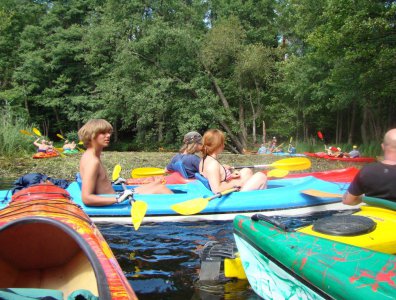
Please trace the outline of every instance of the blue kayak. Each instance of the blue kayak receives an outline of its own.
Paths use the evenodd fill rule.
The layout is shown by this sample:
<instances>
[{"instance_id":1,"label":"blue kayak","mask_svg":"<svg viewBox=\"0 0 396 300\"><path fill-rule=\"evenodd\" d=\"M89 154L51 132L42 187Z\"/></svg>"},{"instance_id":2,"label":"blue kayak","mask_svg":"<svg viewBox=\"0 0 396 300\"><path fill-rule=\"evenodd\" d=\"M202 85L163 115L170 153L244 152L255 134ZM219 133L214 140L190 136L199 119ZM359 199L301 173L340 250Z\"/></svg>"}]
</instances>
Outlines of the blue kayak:
<instances>
[{"instance_id":1,"label":"blue kayak","mask_svg":"<svg viewBox=\"0 0 396 300\"><path fill-rule=\"evenodd\" d=\"M320 198L302 194L301 191L308 189L315 189L330 193L343 193L348 186L348 183L335 183L321 180L311 176L299 178L268 180L268 189L243 192L235 192L217 199L210 201L206 208L194 216L219 215L241 213L252 213L256 212L285 210L299 208L320 206L332 203L340 203L340 198ZM176 220L175 217L179 215L171 209L171 205L182 202L198 198L205 198L215 195L199 181L198 180L185 184L181 184L167 185L175 194L135 194L135 199L147 202L148 206L145 221L147 217L170 217L170 220ZM67 189L71 196L74 202L81 206L84 211L91 217L104 217L103 221L110 219L116 219L120 217L128 217L130 220L131 205L127 200L123 203L100 207L94 206L87 206L82 202L81 195L81 187L79 183L73 182ZM7 191L0 191L0 209L7 205L11 193L6 197ZM114 186L116 191L122 191L122 186ZM192 216L182 216L186 220L193 220ZM133 186L128 186L128 188L133 188Z\"/></svg>"}]
</instances>

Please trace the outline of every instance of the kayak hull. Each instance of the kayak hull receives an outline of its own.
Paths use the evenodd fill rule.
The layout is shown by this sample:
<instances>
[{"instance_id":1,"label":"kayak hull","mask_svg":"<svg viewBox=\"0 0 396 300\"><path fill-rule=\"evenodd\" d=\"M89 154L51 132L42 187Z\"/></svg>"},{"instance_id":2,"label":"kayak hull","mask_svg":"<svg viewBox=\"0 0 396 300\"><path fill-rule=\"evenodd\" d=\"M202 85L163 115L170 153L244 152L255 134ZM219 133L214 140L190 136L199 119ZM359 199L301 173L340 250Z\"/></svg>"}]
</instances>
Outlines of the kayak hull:
<instances>
[{"instance_id":1,"label":"kayak hull","mask_svg":"<svg viewBox=\"0 0 396 300\"><path fill-rule=\"evenodd\" d=\"M306 173L290 174L285 177L288 178L296 178L308 176L313 176L319 179L327 181L336 182L351 182L357 174L359 171L359 169L354 167L350 167L348 168L331 170L327 171L316 172Z\"/></svg>"},{"instance_id":2,"label":"kayak hull","mask_svg":"<svg viewBox=\"0 0 396 300\"><path fill-rule=\"evenodd\" d=\"M310 157L319 158L330 160L342 161L347 162L366 163L375 162L376 160L375 158L371 157L359 157L355 158L347 157L334 157L330 156L323 152L314 153L304 152L305 155Z\"/></svg>"},{"instance_id":3,"label":"kayak hull","mask_svg":"<svg viewBox=\"0 0 396 300\"><path fill-rule=\"evenodd\" d=\"M34 160L35 159L41 159L57 157L60 155L56 152L45 152L47 153L42 152L38 152L36 153L32 156Z\"/></svg>"},{"instance_id":4,"label":"kayak hull","mask_svg":"<svg viewBox=\"0 0 396 300\"><path fill-rule=\"evenodd\" d=\"M334 204L340 205L340 198L322 198L314 197L301 193L301 191L314 188L331 193L343 193L347 188L350 183L334 183L321 180L311 176L297 178L269 180L268 189L244 192L235 192L217 199L210 201L206 207L200 212L193 216L187 216L179 217L185 220L197 220L196 217L201 218L210 215L216 215L221 219L226 218L226 214L235 214L239 213L248 214L252 214L256 212L265 212L284 211L293 209L310 208ZM171 194L135 194L134 199L146 202L148 206L144 221L149 220L148 218L160 218L164 221L173 220L180 215L171 209L172 205L194 199L201 198L207 198L215 195L209 190L199 181L196 180L185 184L176 184L167 186L175 193ZM131 209L131 204L127 201L122 203L105 206L86 206L83 202L81 196L81 187L80 183L72 182L67 189L75 203L81 206L84 211L90 216L94 218L98 217L111 219L115 219L124 217L130 223ZM6 191L0 191L0 200L9 197L10 193ZM114 186L115 190L122 191L122 186ZM0 203L0 208L5 204ZM135 186L128 186L129 189Z\"/></svg>"},{"instance_id":5,"label":"kayak hull","mask_svg":"<svg viewBox=\"0 0 396 300\"><path fill-rule=\"evenodd\" d=\"M40 184L25 189L15 194L9 205L0 211L0 242L2 246L0 252L0 286L0 288L30 288L56 290L62 293L66 297L72 293L77 293L82 290L87 290L93 295L102 299L137 299L108 245L99 231L87 215L71 201L68 192L56 186L47 184Z\"/></svg>"},{"instance_id":6,"label":"kayak hull","mask_svg":"<svg viewBox=\"0 0 396 300\"><path fill-rule=\"evenodd\" d=\"M396 259L394 255L379 252L355 246L300 232L286 231L266 221L254 221L250 218L243 216L237 216L234 220L234 235L245 272L252 287L257 294L266 299L392 299L396 292L396 275L395 271Z\"/></svg>"}]
</instances>

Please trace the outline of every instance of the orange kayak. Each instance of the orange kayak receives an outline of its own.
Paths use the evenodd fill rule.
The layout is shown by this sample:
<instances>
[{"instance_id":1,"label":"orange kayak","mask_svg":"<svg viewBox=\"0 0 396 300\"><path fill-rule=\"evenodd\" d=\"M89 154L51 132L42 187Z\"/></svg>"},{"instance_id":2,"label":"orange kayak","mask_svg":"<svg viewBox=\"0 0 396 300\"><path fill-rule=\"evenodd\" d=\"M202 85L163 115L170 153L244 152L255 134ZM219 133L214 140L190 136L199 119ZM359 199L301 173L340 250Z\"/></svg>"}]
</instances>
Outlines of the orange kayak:
<instances>
[{"instance_id":1,"label":"orange kayak","mask_svg":"<svg viewBox=\"0 0 396 300\"><path fill-rule=\"evenodd\" d=\"M59 154L58 153L54 151L55 152L38 152L33 155L33 159L37 159L50 158L59 156Z\"/></svg>"},{"instance_id":2,"label":"orange kayak","mask_svg":"<svg viewBox=\"0 0 396 300\"><path fill-rule=\"evenodd\" d=\"M94 299L137 299L135 294L122 271L110 248L97 228L86 214L75 204L70 199L70 195L66 190L51 184L38 184L22 190L13 195L12 200L9 205L0 211L0 289L10 289L14 292L21 295L38 295L42 297L58 295L60 300L69 296L90 295Z\"/></svg>"}]
</instances>

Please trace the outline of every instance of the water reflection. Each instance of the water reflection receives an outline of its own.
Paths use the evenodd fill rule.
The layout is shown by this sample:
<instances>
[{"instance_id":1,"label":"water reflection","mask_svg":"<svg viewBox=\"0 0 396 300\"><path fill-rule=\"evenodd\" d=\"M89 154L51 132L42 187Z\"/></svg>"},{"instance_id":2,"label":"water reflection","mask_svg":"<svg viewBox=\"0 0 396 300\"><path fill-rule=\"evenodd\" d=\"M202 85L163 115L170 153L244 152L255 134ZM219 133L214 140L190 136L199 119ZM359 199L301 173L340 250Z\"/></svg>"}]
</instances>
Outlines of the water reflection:
<instances>
[{"instance_id":1,"label":"water reflection","mask_svg":"<svg viewBox=\"0 0 396 300\"><path fill-rule=\"evenodd\" d=\"M200 266L199 252L208 240L216 240L224 243L233 241L232 230L232 221L213 221L211 222L172 223L156 223L144 224L136 232L131 225L109 224L98 224L101 231L113 250L124 272L140 299L261 299L251 290L247 281L226 279L222 277L218 282L204 283L198 281L198 274Z\"/></svg>"}]
</instances>

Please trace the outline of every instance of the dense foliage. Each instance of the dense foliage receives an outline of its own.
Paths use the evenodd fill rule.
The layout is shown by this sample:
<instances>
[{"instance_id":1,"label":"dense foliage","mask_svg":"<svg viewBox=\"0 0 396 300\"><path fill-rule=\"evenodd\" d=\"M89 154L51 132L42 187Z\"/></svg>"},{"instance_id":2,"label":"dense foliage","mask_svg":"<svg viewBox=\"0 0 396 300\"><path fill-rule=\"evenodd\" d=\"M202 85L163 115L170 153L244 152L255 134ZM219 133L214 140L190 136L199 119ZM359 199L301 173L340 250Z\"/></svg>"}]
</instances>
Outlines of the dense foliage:
<instances>
[{"instance_id":1,"label":"dense foliage","mask_svg":"<svg viewBox=\"0 0 396 300\"><path fill-rule=\"evenodd\" d=\"M396 126L396 82L395 78L396 62L395 2L374 0L246 0L212 0L202 1L186 0L152 1L132 0L1 0L0 5L0 104L22 121L38 125L44 133L54 137L56 133L74 132L88 119L98 117L108 119L115 127L115 139L126 143L126 150L171 147L179 143L182 135L192 129L202 132L209 127L217 127L225 130L233 150L240 152L252 143L261 142L265 135L275 135L286 141L291 137L306 142L315 138L319 129L330 143L361 143L378 142L386 129Z\"/></svg>"}]
</instances>

